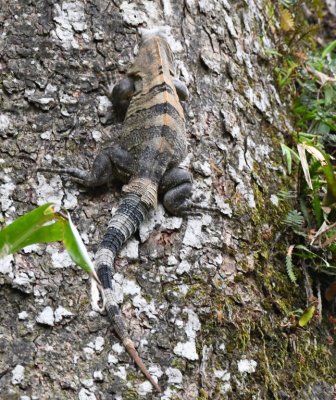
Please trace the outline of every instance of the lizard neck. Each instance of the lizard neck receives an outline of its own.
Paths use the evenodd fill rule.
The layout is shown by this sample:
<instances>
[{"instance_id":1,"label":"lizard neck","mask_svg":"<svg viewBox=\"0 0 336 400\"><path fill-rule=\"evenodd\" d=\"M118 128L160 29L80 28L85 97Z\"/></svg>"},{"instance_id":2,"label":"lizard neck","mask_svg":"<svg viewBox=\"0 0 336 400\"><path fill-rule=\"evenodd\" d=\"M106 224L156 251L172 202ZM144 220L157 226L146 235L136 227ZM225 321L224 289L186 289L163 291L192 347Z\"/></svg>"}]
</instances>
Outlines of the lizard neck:
<instances>
[{"instance_id":1,"label":"lizard neck","mask_svg":"<svg viewBox=\"0 0 336 400\"><path fill-rule=\"evenodd\" d=\"M146 40L142 45L134 63L127 73L141 78L147 87L152 80L158 79L158 77L163 75L163 80L171 80L171 76L175 76L174 61L174 57L169 45L166 40L159 36L153 36Z\"/></svg>"}]
</instances>

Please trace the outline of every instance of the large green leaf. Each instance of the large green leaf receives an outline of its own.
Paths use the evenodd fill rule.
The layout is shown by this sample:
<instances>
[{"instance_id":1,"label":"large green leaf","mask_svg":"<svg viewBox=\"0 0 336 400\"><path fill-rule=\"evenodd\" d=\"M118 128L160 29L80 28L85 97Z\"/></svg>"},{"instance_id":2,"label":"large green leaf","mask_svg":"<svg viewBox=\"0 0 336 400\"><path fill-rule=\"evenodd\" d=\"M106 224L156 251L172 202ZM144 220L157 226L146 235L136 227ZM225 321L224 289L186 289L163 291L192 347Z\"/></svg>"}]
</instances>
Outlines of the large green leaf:
<instances>
[{"instance_id":1,"label":"large green leaf","mask_svg":"<svg viewBox=\"0 0 336 400\"><path fill-rule=\"evenodd\" d=\"M65 224L64 235L63 241L66 249L73 260L78 265L91 275L99 282L99 280L95 272L93 264L89 256L85 246L76 227L74 225L70 217L69 213L67 213L67 223Z\"/></svg>"},{"instance_id":2,"label":"large green leaf","mask_svg":"<svg viewBox=\"0 0 336 400\"><path fill-rule=\"evenodd\" d=\"M56 217L58 210L57 205L53 203L47 203L22 216L0 231L0 256L3 256L14 253L29 245L36 243L46 243L55 241L59 241L63 239L63 224L57 224L57 220L60 220Z\"/></svg>"},{"instance_id":3,"label":"large green leaf","mask_svg":"<svg viewBox=\"0 0 336 400\"><path fill-rule=\"evenodd\" d=\"M85 246L76 228L72 222L69 213L60 209L55 203L47 203L22 216L6 227L0 233L0 258L19 251L29 245L39 243L48 243L58 241L63 241L66 249L74 262L87 272L99 283L99 280L94 270L93 264L88 254Z\"/></svg>"}]
</instances>

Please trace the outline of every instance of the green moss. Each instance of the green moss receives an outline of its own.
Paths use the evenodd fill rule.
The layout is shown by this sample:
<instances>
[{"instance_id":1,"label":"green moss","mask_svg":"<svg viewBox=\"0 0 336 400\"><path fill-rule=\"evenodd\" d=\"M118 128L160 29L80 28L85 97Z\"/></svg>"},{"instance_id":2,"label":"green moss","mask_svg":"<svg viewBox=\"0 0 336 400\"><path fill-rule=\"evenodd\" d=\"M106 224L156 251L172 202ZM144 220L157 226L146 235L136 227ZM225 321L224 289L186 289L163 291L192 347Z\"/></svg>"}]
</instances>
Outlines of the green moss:
<instances>
[{"instance_id":1,"label":"green moss","mask_svg":"<svg viewBox=\"0 0 336 400\"><path fill-rule=\"evenodd\" d=\"M123 393L123 399L126 400L138 400L140 398L139 395L135 389L134 389L131 388L124 392Z\"/></svg>"},{"instance_id":2,"label":"green moss","mask_svg":"<svg viewBox=\"0 0 336 400\"><path fill-rule=\"evenodd\" d=\"M175 357L172 361L171 364L172 367L178 369L182 371L184 371L186 367L186 361L184 359Z\"/></svg>"},{"instance_id":3,"label":"green moss","mask_svg":"<svg viewBox=\"0 0 336 400\"><path fill-rule=\"evenodd\" d=\"M209 400L210 398L209 394L203 389L200 389L199 395L197 400Z\"/></svg>"}]
</instances>

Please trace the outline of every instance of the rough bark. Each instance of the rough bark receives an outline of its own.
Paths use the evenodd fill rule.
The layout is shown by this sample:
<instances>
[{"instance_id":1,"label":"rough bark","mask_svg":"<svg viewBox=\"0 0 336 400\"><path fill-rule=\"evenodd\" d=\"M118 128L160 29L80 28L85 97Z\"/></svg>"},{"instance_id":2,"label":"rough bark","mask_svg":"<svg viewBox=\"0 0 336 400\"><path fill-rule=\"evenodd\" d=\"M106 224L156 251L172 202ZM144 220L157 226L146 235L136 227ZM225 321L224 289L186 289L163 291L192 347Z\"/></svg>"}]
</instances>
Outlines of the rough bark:
<instances>
[{"instance_id":1,"label":"rough bark","mask_svg":"<svg viewBox=\"0 0 336 400\"><path fill-rule=\"evenodd\" d=\"M272 75L273 66L265 50L274 46L269 28L266 3L261 0L217 1L107 1L2 0L0 12L0 135L1 139L0 206L6 223L45 201L57 201L69 209L92 254L120 197L120 186L87 191L59 177L36 172L36 167L59 161L64 164L88 167L99 150L123 130L113 113L108 119L105 112L112 108L99 86L102 71L109 70L115 82L123 76L134 56L141 27L171 26L179 72L188 85L192 97L185 106L190 147L189 162L195 181L194 199L203 205L217 208L222 211L192 215L186 220L170 217L160 207L141 228L139 235L129 242L117 261L122 307L141 355L165 390L161 397L154 395L151 386L133 365L112 331L106 318L90 310L88 276L71 263L60 245L39 246L0 262L0 392L3 399L189 399L332 399L334 353L327 341L328 331L322 324L303 329L288 326L290 312L306 306L306 294L302 284L295 286L287 279L284 262L285 246L281 222L288 207L276 194L289 187L282 162L279 144L291 129L288 111L280 99Z\"/></svg>"}]
</instances>

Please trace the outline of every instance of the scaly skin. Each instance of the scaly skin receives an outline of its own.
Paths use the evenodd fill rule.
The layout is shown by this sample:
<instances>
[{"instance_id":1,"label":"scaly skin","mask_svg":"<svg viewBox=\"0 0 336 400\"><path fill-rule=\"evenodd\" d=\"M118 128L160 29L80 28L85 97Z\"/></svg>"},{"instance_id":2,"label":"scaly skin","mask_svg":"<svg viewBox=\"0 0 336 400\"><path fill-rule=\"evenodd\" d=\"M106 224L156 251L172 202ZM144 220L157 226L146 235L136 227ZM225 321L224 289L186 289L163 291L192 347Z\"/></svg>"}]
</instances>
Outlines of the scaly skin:
<instances>
[{"instance_id":1,"label":"scaly skin","mask_svg":"<svg viewBox=\"0 0 336 400\"><path fill-rule=\"evenodd\" d=\"M162 390L149 373L136 351L120 312L113 288L114 261L120 248L136 231L151 209L157 206L158 194L162 195L164 207L172 214L182 215L189 209L192 181L189 172L179 167L186 155L187 145L184 114L180 102L188 97L188 92L184 84L174 77L174 61L173 54L165 38L159 34L145 37L136 60L129 70L126 78L114 87L111 97L115 110L126 113L123 129L123 133L118 142L101 152L96 158L90 171L84 171L77 168L44 169L42 170L68 174L76 181L92 187L104 184L115 177L126 183L122 190L124 194L115 214L110 221L95 257L95 268L104 290L105 306L113 327L131 356L140 369L158 392Z\"/></svg>"}]
</instances>

